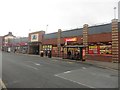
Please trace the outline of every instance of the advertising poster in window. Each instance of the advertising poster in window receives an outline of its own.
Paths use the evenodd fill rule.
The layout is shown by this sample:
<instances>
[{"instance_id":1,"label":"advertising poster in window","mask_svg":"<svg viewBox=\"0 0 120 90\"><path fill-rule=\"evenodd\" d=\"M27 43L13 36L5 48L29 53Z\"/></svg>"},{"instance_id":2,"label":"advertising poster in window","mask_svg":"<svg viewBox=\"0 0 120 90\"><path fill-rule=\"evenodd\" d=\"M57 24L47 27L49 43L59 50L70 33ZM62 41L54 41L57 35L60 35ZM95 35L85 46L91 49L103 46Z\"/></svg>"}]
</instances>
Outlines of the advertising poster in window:
<instances>
[{"instance_id":1,"label":"advertising poster in window","mask_svg":"<svg viewBox=\"0 0 120 90\"><path fill-rule=\"evenodd\" d=\"M100 54L112 54L112 46L110 45L106 45L104 46L100 46Z\"/></svg>"},{"instance_id":2,"label":"advertising poster in window","mask_svg":"<svg viewBox=\"0 0 120 90\"><path fill-rule=\"evenodd\" d=\"M100 54L100 46L89 46L89 54Z\"/></svg>"}]
</instances>

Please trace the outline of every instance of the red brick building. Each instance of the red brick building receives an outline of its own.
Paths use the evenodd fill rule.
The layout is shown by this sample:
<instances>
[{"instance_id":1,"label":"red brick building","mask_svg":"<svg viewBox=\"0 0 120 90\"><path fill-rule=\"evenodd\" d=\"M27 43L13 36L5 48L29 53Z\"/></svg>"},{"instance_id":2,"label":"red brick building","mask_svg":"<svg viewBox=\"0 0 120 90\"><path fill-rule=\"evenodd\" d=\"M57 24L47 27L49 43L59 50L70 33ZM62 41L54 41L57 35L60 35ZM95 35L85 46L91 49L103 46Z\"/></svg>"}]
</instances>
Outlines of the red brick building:
<instances>
[{"instance_id":1,"label":"red brick building","mask_svg":"<svg viewBox=\"0 0 120 90\"><path fill-rule=\"evenodd\" d=\"M68 52L70 52L70 58L72 59L76 58L76 55L80 55L77 58L82 59L96 60L103 61L118 61L120 58L120 22L119 22L116 20L112 20L112 23L105 24L101 25L94 26L90 26L86 24L82 27L84 28L80 28L69 30L63 31L59 29L58 32L56 32L48 34L43 33L43 31L41 32L39 32L39 34L37 37L41 39L36 41L30 42L31 44L32 42L31 47L33 47L33 43L37 43L39 50L39 52L42 51L46 54L47 51L52 51L52 56L56 57L60 57L67 58L68 56ZM32 34L34 34L36 33L32 33L28 35L30 40Z\"/></svg>"}]
</instances>

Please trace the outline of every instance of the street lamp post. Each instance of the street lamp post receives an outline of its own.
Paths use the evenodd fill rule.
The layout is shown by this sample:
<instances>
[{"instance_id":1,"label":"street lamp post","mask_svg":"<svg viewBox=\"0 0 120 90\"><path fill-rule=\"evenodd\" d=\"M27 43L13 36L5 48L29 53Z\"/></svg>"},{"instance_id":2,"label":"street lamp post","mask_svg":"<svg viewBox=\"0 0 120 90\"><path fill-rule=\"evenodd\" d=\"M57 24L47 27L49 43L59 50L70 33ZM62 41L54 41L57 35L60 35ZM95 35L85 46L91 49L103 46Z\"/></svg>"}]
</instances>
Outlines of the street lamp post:
<instances>
[{"instance_id":1,"label":"street lamp post","mask_svg":"<svg viewBox=\"0 0 120 90\"><path fill-rule=\"evenodd\" d=\"M114 19L116 19L116 9L118 8L114 7Z\"/></svg>"},{"instance_id":2,"label":"street lamp post","mask_svg":"<svg viewBox=\"0 0 120 90\"><path fill-rule=\"evenodd\" d=\"M48 26L47 24L46 27L46 31L47 33Z\"/></svg>"}]
</instances>

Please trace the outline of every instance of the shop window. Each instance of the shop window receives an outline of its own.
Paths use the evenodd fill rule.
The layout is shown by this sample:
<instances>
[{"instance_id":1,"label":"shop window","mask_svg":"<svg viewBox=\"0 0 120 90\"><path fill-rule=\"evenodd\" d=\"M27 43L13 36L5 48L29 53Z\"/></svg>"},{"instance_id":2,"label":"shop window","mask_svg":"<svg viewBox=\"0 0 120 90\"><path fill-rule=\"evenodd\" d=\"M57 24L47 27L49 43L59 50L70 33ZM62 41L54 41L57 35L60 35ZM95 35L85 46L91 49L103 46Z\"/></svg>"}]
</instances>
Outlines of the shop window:
<instances>
[{"instance_id":1,"label":"shop window","mask_svg":"<svg viewBox=\"0 0 120 90\"><path fill-rule=\"evenodd\" d=\"M43 45L43 50L52 50L52 45Z\"/></svg>"},{"instance_id":2,"label":"shop window","mask_svg":"<svg viewBox=\"0 0 120 90\"><path fill-rule=\"evenodd\" d=\"M99 46L89 46L89 54L99 54L100 53L100 49Z\"/></svg>"},{"instance_id":3,"label":"shop window","mask_svg":"<svg viewBox=\"0 0 120 90\"><path fill-rule=\"evenodd\" d=\"M112 46L110 45L103 45L105 46L100 46L100 54L112 54Z\"/></svg>"},{"instance_id":4,"label":"shop window","mask_svg":"<svg viewBox=\"0 0 120 90\"><path fill-rule=\"evenodd\" d=\"M112 54L112 46L110 45L102 45L98 46L97 45L93 46L89 46L89 54Z\"/></svg>"}]
</instances>

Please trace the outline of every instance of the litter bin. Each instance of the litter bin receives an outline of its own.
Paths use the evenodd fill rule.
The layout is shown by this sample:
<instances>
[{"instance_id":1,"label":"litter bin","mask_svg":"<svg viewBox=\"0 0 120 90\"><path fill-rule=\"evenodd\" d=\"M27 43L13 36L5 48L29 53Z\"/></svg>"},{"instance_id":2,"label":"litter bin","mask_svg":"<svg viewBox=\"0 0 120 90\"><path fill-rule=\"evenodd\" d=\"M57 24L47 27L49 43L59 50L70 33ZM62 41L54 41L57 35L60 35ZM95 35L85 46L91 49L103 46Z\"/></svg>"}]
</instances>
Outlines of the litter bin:
<instances>
[{"instance_id":1,"label":"litter bin","mask_svg":"<svg viewBox=\"0 0 120 90\"><path fill-rule=\"evenodd\" d=\"M52 55L51 51L48 51L48 58L51 58L52 56Z\"/></svg>"},{"instance_id":2,"label":"litter bin","mask_svg":"<svg viewBox=\"0 0 120 90\"><path fill-rule=\"evenodd\" d=\"M44 55L43 51L41 51L40 54L41 57L45 56Z\"/></svg>"}]
</instances>

